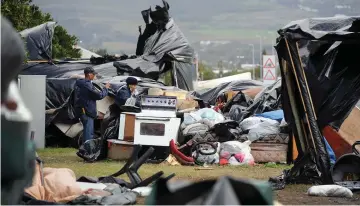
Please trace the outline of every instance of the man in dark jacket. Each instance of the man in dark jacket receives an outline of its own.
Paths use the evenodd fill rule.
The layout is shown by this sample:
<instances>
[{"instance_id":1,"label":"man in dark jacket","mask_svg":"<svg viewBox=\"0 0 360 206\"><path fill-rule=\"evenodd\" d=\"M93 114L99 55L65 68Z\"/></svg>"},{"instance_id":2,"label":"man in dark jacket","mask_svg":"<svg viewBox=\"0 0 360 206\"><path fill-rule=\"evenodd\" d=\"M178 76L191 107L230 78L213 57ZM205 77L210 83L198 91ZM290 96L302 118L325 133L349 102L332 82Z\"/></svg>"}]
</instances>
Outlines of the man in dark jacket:
<instances>
[{"instance_id":1,"label":"man in dark jacket","mask_svg":"<svg viewBox=\"0 0 360 206\"><path fill-rule=\"evenodd\" d=\"M136 97L136 89L138 82L136 78L132 77L128 77L126 80L126 85L123 86L118 89L116 96L115 101L118 106L122 106L126 104L127 100L132 97L135 99ZM137 101L135 105L139 104L138 103L138 101Z\"/></svg>"},{"instance_id":2,"label":"man in dark jacket","mask_svg":"<svg viewBox=\"0 0 360 206\"><path fill-rule=\"evenodd\" d=\"M76 96L75 103L75 108L76 112L80 119L83 125L83 142L93 139L94 129L94 120L97 116L96 101L102 99L108 95L108 88L110 88L110 84L108 82L105 86L100 92L96 91L95 87L93 86L92 81L94 79L96 72L91 68L89 67L84 69L85 79L77 79L75 87Z\"/></svg>"}]
</instances>

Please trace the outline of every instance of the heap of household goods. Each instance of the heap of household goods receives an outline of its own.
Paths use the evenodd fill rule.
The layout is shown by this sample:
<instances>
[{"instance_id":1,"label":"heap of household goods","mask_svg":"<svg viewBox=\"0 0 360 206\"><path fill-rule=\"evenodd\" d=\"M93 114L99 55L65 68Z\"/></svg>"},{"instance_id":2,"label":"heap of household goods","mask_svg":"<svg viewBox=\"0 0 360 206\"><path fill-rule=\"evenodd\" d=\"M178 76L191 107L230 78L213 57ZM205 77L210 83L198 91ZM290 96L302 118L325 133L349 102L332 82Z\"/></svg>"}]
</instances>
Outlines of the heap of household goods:
<instances>
[{"instance_id":1,"label":"heap of household goods","mask_svg":"<svg viewBox=\"0 0 360 206\"><path fill-rule=\"evenodd\" d=\"M50 22L25 30L19 34L24 38L33 40L26 43L30 61L23 65L20 75L46 75L46 146L73 146L79 149L78 156L90 162L107 158L127 160L136 144L145 146L139 154L142 154L150 147L155 147L155 152L149 159L158 162L166 160L170 153L179 152L182 156L191 158L190 164L198 163L231 164L254 164L254 162L286 162L289 137L285 134L286 128L280 103L280 81L269 87L263 87L262 82L250 80L228 82L211 89L204 89L200 91L193 91L196 78L196 55L193 49L169 13L170 5L164 1L162 6L156 6L155 10L148 9L141 12L147 28L140 33L135 55L124 55L119 58L110 56L100 57L93 57L89 60L65 61L50 60L52 36L56 23ZM83 69L90 66L97 72L97 79L93 81L94 86L100 90L108 81L110 83L109 96L97 102L98 117L95 122L95 130L94 139L83 143L82 138L82 125L74 114L74 86L77 78L82 78ZM120 107L114 103L114 98L129 76L138 78L138 95L140 103L140 108ZM168 86L158 80L167 72L171 73L173 86ZM215 151L208 151L209 155L203 152L209 146ZM173 155L179 162L184 161L177 155ZM172 146L171 139L176 145Z\"/></svg>"},{"instance_id":2,"label":"heap of household goods","mask_svg":"<svg viewBox=\"0 0 360 206\"><path fill-rule=\"evenodd\" d=\"M111 57L95 57L88 60L55 62L47 58L51 55L51 35L55 25L50 22L22 33L24 38L38 39L48 45L34 43L28 40L27 46L32 62L25 64L21 74L26 75L47 75L46 114L46 145L74 146L79 149L78 155L85 160L91 162L107 158L128 161L124 169L107 177L95 178L83 177L77 182L101 183L102 196L110 197L93 199L78 189L74 190L74 204L84 203L110 204L114 195L120 195L124 201L116 204L129 204L134 203L130 190L155 182L163 175L161 171L143 180L136 172L143 162L167 162L174 165L251 165L268 162L285 163L294 162L294 167L278 177L270 179L274 187L280 189L291 183L329 184L334 183L341 185L346 183L344 174L354 174L353 186L359 181L357 173L346 169L358 164L356 150L351 154L355 138L352 123L355 119L360 121L360 112L355 106L360 96L360 74L357 68L357 53L352 51L359 50L359 17L340 17L324 19L315 19L293 22L281 30L276 47L282 75L274 84L265 86L262 82L246 80L223 83L213 88L192 91L196 80L196 54L183 34L169 15L169 5L164 1L164 7L157 6L155 11L149 9L142 12L146 25L144 32L140 33L135 55L125 55L119 58ZM98 88L103 87L108 81L111 85L109 96L97 102L98 118L95 122L95 138L82 143L82 126L74 114L74 83L89 65L99 74L93 84ZM139 106L127 106L119 108L114 102L114 98L129 76L138 78L138 88ZM170 72L173 86L167 86L159 80L166 72ZM44 174L55 172L60 172L68 175L71 185L75 182L72 172L64 171L46 170ZM54 201L65 199L68 203L70 198L61 196L44 198ZM130 182L115 178L124 172L129 176ZM29 193L34 197L42 192L37 192L42 187L37 187ZM342 155L349 155L352 161L346 163ZM125 188L113 188L110 183L115 183ZM221 179L230 185L231 179ZM164 183L173 176L165 177Z\"/></svg>"},{"instance_id":3,"label":"heap of household goods","mask_svg":"<svg viewBox=\"0 0 360 206\"><path fill-rule=\"evenodd\" d=\"M221 85L215 89L221 88L215 96L215 105L189 112L184 112L178 141L179 145L171 144L171 151L178 161L184 164L217 164L224 165L228 164L233 165L252 165L256 162L262 163L267 162L271 162L286 163L289 138L287 132L287 125L284 120L283 110L281 110L279 89L281 85L280 81L270 86L262 88L258 83L252 85L252 81L245 81L229 89L228 85ZM205 96L209 91L197 92L197 96L207 102L213 101Z\"/></svg>"}]
</instances>

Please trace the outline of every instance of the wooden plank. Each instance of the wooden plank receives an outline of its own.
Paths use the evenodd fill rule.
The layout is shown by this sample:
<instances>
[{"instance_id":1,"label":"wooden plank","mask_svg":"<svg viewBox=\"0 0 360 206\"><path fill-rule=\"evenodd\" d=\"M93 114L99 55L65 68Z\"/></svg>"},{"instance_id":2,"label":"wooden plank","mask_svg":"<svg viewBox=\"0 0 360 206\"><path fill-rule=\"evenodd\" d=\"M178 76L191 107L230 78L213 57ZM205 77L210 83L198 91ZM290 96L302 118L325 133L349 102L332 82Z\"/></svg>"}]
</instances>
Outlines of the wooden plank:
<instances>
[{"instance_id":1,"label":"wooden plank","mask_svg":"<svg viewBox=\"0 0 360 206\"><path fill-rule=\"evenodd\" d=\"M127 114L126 113L125 120L124 136L124 140L127 141L133 142L134 140L134 136L135 120L135 115Z\"/></svg>"},{"instance_id":2,"label":"wooden plank","mask_svg":"<svg viewBox=\"0 0 360 206\"><path fill-rule=\"evenodd\" d=\"M295 161L298 156L298 152L296 143L294 135L292 138L293 145L292 143L292 160Z\"/></svg>"}]
</instances>

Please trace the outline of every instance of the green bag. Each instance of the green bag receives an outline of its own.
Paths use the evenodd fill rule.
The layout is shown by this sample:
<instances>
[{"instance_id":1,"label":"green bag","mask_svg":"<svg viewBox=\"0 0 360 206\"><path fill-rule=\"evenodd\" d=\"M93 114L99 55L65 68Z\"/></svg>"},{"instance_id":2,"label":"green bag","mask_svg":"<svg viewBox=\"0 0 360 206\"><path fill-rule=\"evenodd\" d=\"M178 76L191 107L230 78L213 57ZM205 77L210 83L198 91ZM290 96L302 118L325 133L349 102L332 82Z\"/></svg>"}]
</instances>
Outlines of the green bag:
<instances>
[{"instance_id":1,"label":"green bag","mask_svg":"<svg viewBox=\"0 0 360 206\"><path fill-rule=\"evenodd\" d=\"M251 180L236 179L228 176L223 177L220 177L216 180L207 180L191 184L174 189L176 183L167 183L165 179L158 180L149 196L145 199L145 204L150 205L225 205L273 205L273 194L271 186L267 182Z\"/></svg>"}]
</instances>

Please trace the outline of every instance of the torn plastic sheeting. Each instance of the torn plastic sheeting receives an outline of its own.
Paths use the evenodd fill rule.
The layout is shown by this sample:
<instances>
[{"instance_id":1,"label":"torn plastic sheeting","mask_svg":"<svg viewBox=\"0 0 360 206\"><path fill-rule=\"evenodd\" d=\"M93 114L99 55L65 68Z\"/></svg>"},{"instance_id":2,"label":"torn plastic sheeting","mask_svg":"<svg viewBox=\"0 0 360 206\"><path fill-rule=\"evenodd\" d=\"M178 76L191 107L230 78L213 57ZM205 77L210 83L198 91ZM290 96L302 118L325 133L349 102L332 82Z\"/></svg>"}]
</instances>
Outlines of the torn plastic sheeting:
<instances>
[{"instance_id":1,"label":"torn plastic sheeting","mask_svg":"<svg viewBox=\"0 0 360 206\"><path fill-rule=\"evenodd\" d=\"M48 60L52 59L52 41L56 24L56 22L46 22L46 23L39 25L38 26L21 31L20 34L25 40L28 53L28 58L31 60Z\"/></svg>"},{"instance_id":2,"label":"torn plastic sheeting","mask_svg":"<svg viewBox=\"0 0 360 206\"><path fill-rule=\"evenodd\" d=\"M71 102L75 101L72 95L74 86L75 86L76 79L68 79L50 78L46 80L46 110L55 109L54 113L46 115L46 127L53 121L61 121L61 123L72 124L76 123L78 120L74 120L75 114Z\"/></svg>"},{"instance_id":3,"label":"torn plastic sheeting","mask_svg":"<svg viewBox=\"0 0 360 206\"><path fill-rule=\"evenodd\" d=\"M195 56L194 50L190 45L188 41L184 35L175 23L171 17L169 21L166 25L166 29L161 31L157 30L154 35L149 38L145 44L143 58L148 61L155 62L159 62L163 58L166 53L176 58L182 58L186 57L191 59Z\"/></svg>"},{"instance_id":4,"label":"torn plastic sheeting","mask_svg":"<svg viewBox=\"0 0 360 206\"><path fill-rule=\"evenodd\" d=\"M216 98L221 94L231 90L232 91L238 91L245 90L251 88L258 87L262 87L263 83L259 81L253 80L243 80L239 81L234 81L221 84L218 86L214 88L210 89L206 89L194 91L191 94L203 100L203 101L207 102L211 105L215 105Z\"/></svg>"},{"instance_id":5,"label":"torn plastic sheeting","mask_svg":"<svg viewBox=\"0 0 360 206\"><path fill-rule=\"evenodd\" d=\"M54 64L50 63L30 63L24 64L22 70L19 74L28 75L45 75L49 78L70 78L74 77L75 78L80 76L84 76L83 70L87 67L91 67L98 73L96 77L111 77L117 75L116 68L114 67L112 62L94 66L93 64L87 63L83 63L75 62L77 63L66 62Z\"/></svg>"},{"instance_id":6,"label":"torn plastic sheeting","mask_svg":"<svg viewBox=\"0 0 360 206\"><path fill-rule=\"evenodd\" d=\"M193 85L192 81L197 75L191 70L195 70L194 64L195 54L194 50L184 35L175 23L173 19L169 18L170 19L162 19L162 21L167 22L163 29L157 24L158 28L146 41L143 50L143 55L135 59L129 59L121 62L120 66L121 66L125 69L132 69L133 71L131 75L143 77L149 77L155 79L157 79L161 73L166 72L161 70L160 67L165 61L176 61L173 65L179 74L177 78L179 88L189 90L193 90ZM191 74L192 76L190 79L186 74ZM138 41L141 40L140 36Z\"/></svg>"},{"instance_id":7,"label":"torn plastic sheeting","mask_svg":"<svg viewBox=\"0 0 360 206\"><path fill-rule=\"evenodd\" d=\"M284 34L289 38L293 40L307 39L328 40L335 41L352 40L356 40L360 39L359 27L360 23L360 16L355 17L343 16L338 16L334 17L320 18L315 18L299 20L291 22L280 30L279 31L280 35Z\"/></svg>"},{"instance_id":8,"label":"torn plastic sheeting","mask_svg":"<svg viewBox=\"0 0 360 206\"><path fill-rule=\"evenodd\" d=\"M297 134L288 94L288 89L295 90L295 99L301 119L306 119L309 125L305 127L313 135L305 137L311 145L306 147L304 152L299 146L299 155L310 152L313 159L321 173L321 183L329 183L331 178L329 174L330 164L324 141L320 132L324 126L331 124L336 128L339 128L343 121L358 101L360 97L360 73L357 67L357 55L352 52L360 49L360 42L352 37L357 36L359 40L359 17L341 17L337 18L326 18L311 19L294 22L283 29L279 31L280 37L276 46L277 53L280 60L284 59L288 64L290 72L295 76L294 81L290 82L294 88L286 88L285 79L282 88L285 119L290 125L298 142L299 138ZM332 47L335 41L343 41L336 47ZM282 64L280 64L283 75L284 69Z\"/></svg>"},{"instance_id":9,"label":"torn plastic sheeting","mask_svg":"<svg viewBox=\"0 0 360 206\"><path fill-rule=\"evenodd\" d=\"M280 93L281 85L281 80L277 80L275 83L265 88L255 96L254 100L250 100L245 94L239 93L232 98L224 107L224 112L229 111L227 115L237 122L241 122L244 119L249 117L254 114L260 114L266 112L273 111L281 109L281 91ZM250 105L247 108L246 105Z\"/></svg>"},{"instance_id":10,"label":"torn plastic sheeting","mask_svg":"<svg viewBox=\"0 0 360 206\"><path fill-rule=\"evenodd\" d=\"M228 101L225 105L222 111L223 113L229 112L229 111L233 105L237 105L242 106L246 108L250 106L253 102L253 100L248 96L240 91L234 96L234 97L229 100Z\"/></svg>"}]
</instances>

